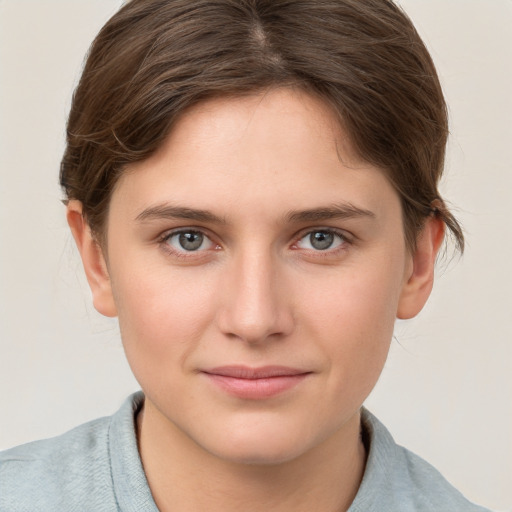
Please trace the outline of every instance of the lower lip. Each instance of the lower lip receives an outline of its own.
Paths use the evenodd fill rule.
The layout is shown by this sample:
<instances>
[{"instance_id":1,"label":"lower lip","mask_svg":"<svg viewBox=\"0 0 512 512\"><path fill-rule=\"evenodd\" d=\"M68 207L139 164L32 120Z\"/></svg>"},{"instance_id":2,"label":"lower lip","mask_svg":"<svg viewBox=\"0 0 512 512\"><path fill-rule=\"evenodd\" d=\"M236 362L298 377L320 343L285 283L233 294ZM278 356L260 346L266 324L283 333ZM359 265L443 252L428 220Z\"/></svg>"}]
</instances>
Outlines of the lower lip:
<instances>
[{"instance_id":1,"label":"lower lip","mask_svg":"<svg viewBox=\"0 0 512 512\"><path fill-rule=\"evenodd\" d=\"M229 394L243 399L260 400L276 396L295 387L307 377L307 373L295 375L274 376L266 378L246 379L206 373L205 374L208 378L212 382L218 387Z\"/></svg>"}]
</instances>

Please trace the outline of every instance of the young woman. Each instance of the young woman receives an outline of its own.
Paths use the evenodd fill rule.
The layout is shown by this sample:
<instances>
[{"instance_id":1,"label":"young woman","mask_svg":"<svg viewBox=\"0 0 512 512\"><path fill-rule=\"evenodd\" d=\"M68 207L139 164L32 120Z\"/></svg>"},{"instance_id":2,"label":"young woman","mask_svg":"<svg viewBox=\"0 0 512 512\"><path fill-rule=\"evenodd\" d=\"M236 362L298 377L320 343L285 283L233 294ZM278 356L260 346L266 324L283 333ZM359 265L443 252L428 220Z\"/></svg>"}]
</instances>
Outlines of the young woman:
<instances>
[{"instance_id":1,"label":"young woman","mask_svg":"<svg viewBox=\"0 0 512 512\"><path fill-rule=\"evenodd\" d=\"M432 289L434 262L448 228L463 249L462 231L438 192L448 131L445 104L432 60L407 16L389 0L131 0L106 24L94 42L72 104L60 180L67 197L67 219L79 250L97 311L118 318L127 359L143 391L129 398L117 414L83 425L62 436L12 449L0 455L0 510L247 511L483 511L463 498L431 465L395 444L385 427L362 406L384 366L396 318L412 318L422 309Z\"/></svg>"}]
</instances>

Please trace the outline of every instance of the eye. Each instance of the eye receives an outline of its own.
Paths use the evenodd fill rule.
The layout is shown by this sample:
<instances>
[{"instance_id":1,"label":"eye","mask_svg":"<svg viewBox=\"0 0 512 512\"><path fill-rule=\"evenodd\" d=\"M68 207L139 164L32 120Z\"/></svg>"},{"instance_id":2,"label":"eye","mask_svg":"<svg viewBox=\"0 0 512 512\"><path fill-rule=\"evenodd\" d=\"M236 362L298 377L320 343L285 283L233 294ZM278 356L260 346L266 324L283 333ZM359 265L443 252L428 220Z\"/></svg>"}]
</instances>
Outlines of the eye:
<instances>
[{"instance_id":1,"label":"eye","mask_svg":"<svg viewBox=\"0 0 512 512\"><path fill-rule=\"evenodd\" d=\"M190 230L180 230L182 231L172 232L166 236L163 241L173 250L179 252L196 252L215 248L216 246L205 234L200 231Z\"/></svg>"},{"instance_id":2,"label":"eye","mask_svg":"<svg viewBox=\"0 0 512 512\"><path fill-rule=\"evenodd\" d=\"M348 241L340 234L332 230L323 229L311 231L301 238L296 244L297 248L318 251L325 251L329 249L336 249Z\"/></svg>"}]
</instances>

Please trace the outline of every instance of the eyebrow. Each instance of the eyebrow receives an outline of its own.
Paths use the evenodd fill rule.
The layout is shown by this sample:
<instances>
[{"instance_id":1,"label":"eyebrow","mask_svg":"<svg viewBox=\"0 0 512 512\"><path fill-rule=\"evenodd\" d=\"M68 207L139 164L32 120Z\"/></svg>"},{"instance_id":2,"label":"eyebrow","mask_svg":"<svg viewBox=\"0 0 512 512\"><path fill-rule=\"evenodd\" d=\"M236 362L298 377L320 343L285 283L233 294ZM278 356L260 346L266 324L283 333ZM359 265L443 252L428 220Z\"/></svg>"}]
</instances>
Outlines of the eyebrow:
<instances>
[{"instance_id":1,"label":"eyebrow","mask_svg":"<svg viewBox=\"0 0 512 512\"><path fill-rule=\"evenodd\" d=\"M146 208L136 217L136 221L142 222L150 220L165 219L185 219L208 223L226 224L225 220L206 210L162 204Z\"/></svg>"},{"instance_id":2,"label":"eyebrow","mask_svg":"<svg viewBox=\"0 0 512 512\"><path fill-rule=\"evenodd\" d=\"M344 219L366 217L374 218L377 216L372 211L358 207L349 203L342 203L338 204L334 204L328 207L322 207L299 211L289 211L285 218L290 222L315 222L334 219Z\"/></svg>"},{"instance_id":3,"label":"eyebrow","mask_svg":"<svg viewBox=\"0 0 512 512\"><path fill-rule=\"evenodd\" d=\"M342 203L332 205L328 207L322 207L303 210L289 211L284 217L287 222L315 222L334 219L343 219L363 217L375 218L375 214L369 210L355 206L349 203ZM136 221L140 222L163 219L181 219L192 220L200 222L220 224L226 224L226 220L218 216L207 210L197 209L165 204L145 208L136 218Z\"/></svg>"}]
</instances>

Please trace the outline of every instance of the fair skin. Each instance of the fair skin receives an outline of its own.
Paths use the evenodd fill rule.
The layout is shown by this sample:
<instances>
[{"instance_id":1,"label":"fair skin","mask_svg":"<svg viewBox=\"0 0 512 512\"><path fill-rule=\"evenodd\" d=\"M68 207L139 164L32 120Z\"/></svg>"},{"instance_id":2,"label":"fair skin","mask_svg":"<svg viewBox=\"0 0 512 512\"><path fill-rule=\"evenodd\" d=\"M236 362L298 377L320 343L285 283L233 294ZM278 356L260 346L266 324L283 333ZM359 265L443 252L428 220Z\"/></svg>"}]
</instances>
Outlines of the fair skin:
<instances>
[{"instance_id":1,"label":"fair skin","mask_svg":"<svg viewBox=\"0 0 512 512\"><path fill-rule=\"evenodd\" d=\"M360 406L378 379L386 358L396 317L409 318L420 312L431 290L436 253L443 238L443 224L435 218L428 219L413 253L405 246L400 199L382 171L355 158L331 111L318 99L287 88L235 99L214 99L192 108L180 119L161 148L151 157L126 169L111 197L105 245L100 248L89 230L77 201L69 202L67 217L83 259L96 310L107 316L118 316L126 355L147 399L138 420L140 453L151 490L159 509L186 511L346 511L355 496L364 471L365 451L360 439Z\"/></svg>"}]
</instances>

